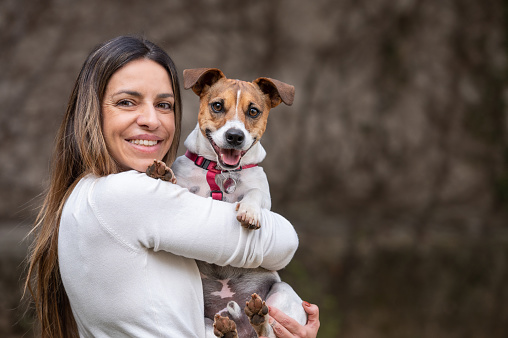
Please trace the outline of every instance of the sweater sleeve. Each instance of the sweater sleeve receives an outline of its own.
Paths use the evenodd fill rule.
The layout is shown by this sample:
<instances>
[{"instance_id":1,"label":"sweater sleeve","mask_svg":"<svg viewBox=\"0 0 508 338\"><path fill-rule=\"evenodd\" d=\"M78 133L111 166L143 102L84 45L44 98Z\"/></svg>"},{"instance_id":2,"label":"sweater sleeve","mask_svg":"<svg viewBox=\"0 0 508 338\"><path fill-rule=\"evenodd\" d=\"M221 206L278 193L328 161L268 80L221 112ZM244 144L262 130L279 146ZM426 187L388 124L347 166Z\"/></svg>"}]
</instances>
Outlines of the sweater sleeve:
<instances>
[{"instance_id":1,"label":"sweater sleeve","mask_svg":"<svg viewBox=\"0 0 508 338\"><path fill-rule=\"evenodd\" d=\"M260 230L248 230L243 228L236 219L235 205L233 204L202 197L192 194L188 190L167 182L150 178L144 174L132 171L95 178L88 195L88 203L97 220L107 233L121 245L130 251L137 252L143 249L163 250L178 255L220 265L231 265L237 267L252 268L260 266L270 270L278 270L287 265L293 256L298 246L298 238L291 224L282 216L267 210L262 210Z\"/></svg>"}]
</instances>

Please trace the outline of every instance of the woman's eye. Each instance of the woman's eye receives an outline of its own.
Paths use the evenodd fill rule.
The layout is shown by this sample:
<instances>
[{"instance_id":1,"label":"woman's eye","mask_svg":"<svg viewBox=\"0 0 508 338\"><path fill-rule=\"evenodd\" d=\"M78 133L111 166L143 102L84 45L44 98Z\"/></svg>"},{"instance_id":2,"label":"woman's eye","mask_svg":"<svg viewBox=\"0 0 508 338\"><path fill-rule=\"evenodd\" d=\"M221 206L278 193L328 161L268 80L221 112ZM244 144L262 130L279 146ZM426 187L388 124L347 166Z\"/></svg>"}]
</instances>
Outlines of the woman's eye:
<instances>
[{"instance_id":1,"label":"woman's eye","mask_svg":"<svg viewBox=\"0 0 508 338\"><path fill-rule=\"evenodd\" d=\"M130 107L134 105L133 102L132 102L128 100L121 100L116 104L117 106Z\"/></svg>"},{"instance_id":2,"label":"woman's eye","mask_svg":"<svg viewBox=\"0 0 508 338\"><path fill-rule=\"evenodd\" d=\"M163 103L159 103L158 106L160 108L166 110L170 110L172 109L172 105L170 103L164 102Z\"/></svg>"},{"instance_id":3,"label":"woman's eye","mask_svg":"<svg viewBox=\"0 0 508 338\"><path fill-rule=\"evenodd\" d=\"M217 113L219 113L223 111L223 107L222 103L218 102L215 102L211 104L212 110Z\"/></svg>"},{"instance_id":4,"label":"woman's eye","mask_svg":"<svg viewBox=\"0 0 508 338\"><path fill-rule=\"evenodd\" d=\"M251 107L248 112L249 117L254 118L259 116L261 112L257 108Z\"/></svg>"}]
</instances>

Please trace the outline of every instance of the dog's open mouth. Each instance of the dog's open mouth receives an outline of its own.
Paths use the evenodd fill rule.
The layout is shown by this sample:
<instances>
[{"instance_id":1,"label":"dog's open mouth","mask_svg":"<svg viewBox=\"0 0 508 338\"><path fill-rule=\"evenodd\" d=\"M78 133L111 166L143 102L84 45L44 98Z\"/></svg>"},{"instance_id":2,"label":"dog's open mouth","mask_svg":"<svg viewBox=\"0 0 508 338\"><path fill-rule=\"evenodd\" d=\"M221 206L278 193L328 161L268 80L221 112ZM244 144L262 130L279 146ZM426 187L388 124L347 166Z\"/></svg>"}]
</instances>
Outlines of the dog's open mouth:
<instances>
[{"instance_id":1,"label":"dog's open mouth","mask_svg":"<svg viewBox=\"0 0 508 338\"><path fill-rule=\"evenodd\" d=\"M241 158L245 155L246 151L244 151L237 149L233 149L221 148L217 146L210 136L207 131L207 137L215 152L218 158L218 162L222 168L227 169L235 169L239 167Z\"/></svg>"},{"instance_id":2,"label":"dog's open mouth","mask_svg":"<svg viewBox=\"0 0 508 338\"><path fill-rule=\"evenodd\" d=\"M238 150L232 149L225 149L217 148L216 151L218 153L221 164L222 164L233 167L237 167L239 164L240 160L242 156L242 152Z\"/></svg>"}]
</instances>

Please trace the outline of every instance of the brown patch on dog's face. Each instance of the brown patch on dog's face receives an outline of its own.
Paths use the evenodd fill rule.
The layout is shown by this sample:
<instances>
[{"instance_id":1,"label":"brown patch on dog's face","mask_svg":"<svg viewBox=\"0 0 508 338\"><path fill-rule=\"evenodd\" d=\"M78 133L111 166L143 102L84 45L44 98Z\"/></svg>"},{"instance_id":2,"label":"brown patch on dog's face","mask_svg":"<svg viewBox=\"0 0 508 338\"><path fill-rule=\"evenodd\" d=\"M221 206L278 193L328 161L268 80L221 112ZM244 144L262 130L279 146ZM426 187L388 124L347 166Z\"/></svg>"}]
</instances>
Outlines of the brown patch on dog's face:
<instances>
[{"instance_id":1,"label":"brown patch on dog's face","mask_svg":"<svg viewBox=\"0 0 508 338\"><path fill-rule=\"evenodd\" d=\"M268 116L271 109L283 102L288 105L292 104L294 96L294 87L274 79L262 77L251 82L229 79L217 68L198 68L184 70L184 88L191 89L200 97L200 108L198 116L198 122L201 133L209 142L217 157L217 161L220 167L229 170L233 170L239 167L242 157L260 140L266 129Z\"/></svg>"},{"instance_id":2,"label":"brown patch on dog's face","mask_svg":"<svg viewBox=\"0 0 508 338\"><path fill-rule=\"evenodd\" d=\"M200 108L198 119L201 131L206 138L206 131L211 132L218 130L228 121L236 119L243 123L246 129L254 139L259 140L266 130L268 115L271 107L268 95L263 93L258 86L250 82L223 78L218 81L206 91L201 93Z\"/></svg>"}]
</instances>

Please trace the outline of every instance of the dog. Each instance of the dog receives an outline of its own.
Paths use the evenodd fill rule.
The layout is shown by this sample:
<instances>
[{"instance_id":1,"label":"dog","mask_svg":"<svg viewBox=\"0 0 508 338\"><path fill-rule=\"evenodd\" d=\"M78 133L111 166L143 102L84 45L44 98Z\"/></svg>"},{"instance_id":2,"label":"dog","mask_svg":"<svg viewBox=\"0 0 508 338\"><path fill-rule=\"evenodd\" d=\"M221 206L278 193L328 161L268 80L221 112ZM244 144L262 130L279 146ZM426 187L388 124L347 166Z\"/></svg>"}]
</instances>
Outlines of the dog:
<instances>
[{"instance_id":1,"label":"dog","mask_svg":"<svg viewBox=\"0 0 508 338\"><path fill-rule=\"evenodd\" d=\"M191 90L201 98L197 125L184 142L187 152L175 160L171 170L157 160L147 170L147 174L175 183L177 176L178 184L199 195L237 204L237 218L242 226L253 231L260 228L260 212L262 208L270 209L271 205L268 180L259 164L267 154L259 142L266 129L269 111L281 103L292 105L294 97L294 87L274 79L259 78L251 82L229 79L217 68L184 69L184 88ZM205 306L205 317L207 337L276 337L268 321L268 305L278 308L305 326L307 316L302 306L302 300L287 283L282 282L277 272L261 268L245 269L228 266L224 267L197 261L202 277ZM242 312L241 305L244 301L246 305Z\"/></svg>"}]
</instances>

